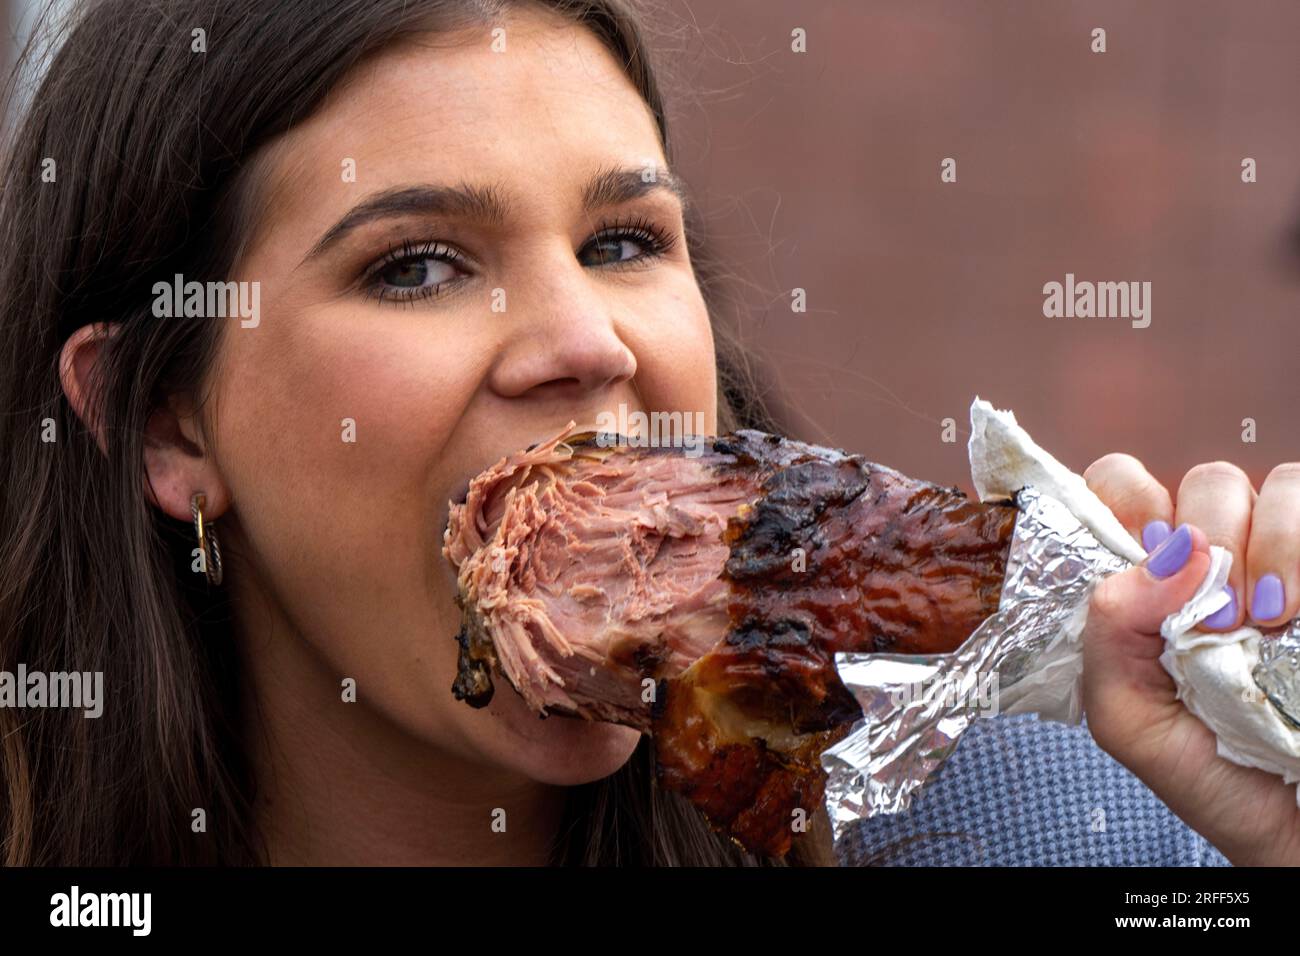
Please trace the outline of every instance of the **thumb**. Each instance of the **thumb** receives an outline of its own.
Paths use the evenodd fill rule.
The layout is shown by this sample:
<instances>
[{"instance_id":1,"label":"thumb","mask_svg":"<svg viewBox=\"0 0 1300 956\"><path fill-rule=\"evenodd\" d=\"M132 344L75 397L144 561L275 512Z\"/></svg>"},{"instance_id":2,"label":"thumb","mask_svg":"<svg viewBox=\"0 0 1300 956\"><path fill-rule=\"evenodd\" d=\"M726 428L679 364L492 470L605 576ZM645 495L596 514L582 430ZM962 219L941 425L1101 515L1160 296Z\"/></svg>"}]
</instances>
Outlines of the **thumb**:
<instances>
[{"instance_id":1,"label":"thumb","mask_svg":"<svg viewBox=\"0 0 1300 956\"><path fill-rule=\"evenodd\" d=\"M1083 703L1091 733L1100 746L1123 763L1137 741L1154 726L1173 717L1181 707L1172 679L1159 662L1165 643L1158 631L1164 618L1181 608L1194 593L1209 569L1208 543L1203 532L1184 524L1141 564L1101 581L1094 590L1083 635Z\"/></svg>"},{"instance_id":2,"label":"thumb","mask_svg":"<svg viewBox=\"0 0 1300 956\"><path fill-rule=\"evenodd\" d=\"M1155 642L1153 655L1151 642L1137 639L1142 635L1158 637L1161 623L1170 614L1180 609L1193 595L1209 570L1208 539L1200 529L1184 523L1140 565L1101 581L1094 592L1089 612L1089 635L1104 649L1111 649L1125 656L1151 657L1160 655L1160 641Z\"/></svg>"}]
</instances>

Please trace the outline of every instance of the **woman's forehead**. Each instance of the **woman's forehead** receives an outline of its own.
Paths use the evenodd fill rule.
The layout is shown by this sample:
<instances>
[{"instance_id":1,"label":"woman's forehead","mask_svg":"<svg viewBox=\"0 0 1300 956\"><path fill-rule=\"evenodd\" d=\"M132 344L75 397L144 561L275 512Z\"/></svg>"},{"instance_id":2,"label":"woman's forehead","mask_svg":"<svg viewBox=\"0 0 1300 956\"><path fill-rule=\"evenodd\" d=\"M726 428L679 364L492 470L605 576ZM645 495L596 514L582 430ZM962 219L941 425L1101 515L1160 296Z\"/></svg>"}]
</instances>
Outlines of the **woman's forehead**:
<instances>
[{"instance_id":1,"label":"woman's forehead","mask_svg":"<svg viewBox=\"0 0 1300 956\"><path fill-rule=\"evenodd\" d=\"M503 140L526 141L538 148L546 144L537 139L558 141L610 130L623 140L642 134L657 143L657 125L648 105L602 41L585 28L551 17L518 29L512 17L504 27L490 25L435 38L405 40L359 65L326 99L311 119L292 130L301 138L339 143L382 135L385 148L399 155L410 149L457 153ZM494 38L492 30L506 29L505 37Z\"/></svg>"},{"instance_id":2,"label":"woman's forehead","mask_svg":"<svg viewBox=\"0 0 1300 956\"><path fill-rule=\"evenodd\" d=\"M404 43L360 66L312 116L286 133L267 154L275 209L340 213L369 193L421 183L489 184L509 194L519 212L526 209L528 196L546 192L582 195L596 170L614 167L646 169L651 177L666 165L654 115L598 38L578 26L549 23L544 28L506 33L504 52L492 52L490 26L479 36L467 31L455 35L456 43Z\"/></svg>"}]
</instances>

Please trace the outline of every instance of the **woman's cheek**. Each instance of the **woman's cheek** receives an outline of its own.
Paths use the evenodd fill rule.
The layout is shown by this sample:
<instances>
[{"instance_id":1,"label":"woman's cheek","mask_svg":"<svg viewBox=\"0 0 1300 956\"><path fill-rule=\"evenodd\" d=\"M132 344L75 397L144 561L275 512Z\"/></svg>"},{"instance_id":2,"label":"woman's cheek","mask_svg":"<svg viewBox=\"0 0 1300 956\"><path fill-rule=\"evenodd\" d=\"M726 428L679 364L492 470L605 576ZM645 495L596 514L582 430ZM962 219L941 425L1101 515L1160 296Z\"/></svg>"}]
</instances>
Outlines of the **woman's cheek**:
<instances>
[{"instance_id":1,"label":"woman's cheek","mask_svg":"<svg viewBox=\"0 0 1300 956\"><path fill-rule=\"evenodd\" d=\"M660 299L660 307L651 312L642 307L627 333L629 347L637 357L637 380L639 393L651 410L703 412L707 432L716 431L716 370L715 347L708 311L692 279L689 288L673 289Z\"/></svg>"},{"instance_id":2,"label":"woman's cheek","mask_svg":"<svg viewBox=\"0 0 1300 956\"><path fill-rule=\"evenodd\" d=\"M429 642L451 605L438 576L438 498L432 486L440 453L462 407L451 376L441 381L432 343L400 342L370 333L348 337L340 324L334 349L319 340L303 343L276 362L245 361L233 364L248 373L228 382L221 401L223 466L252 559L248 572L265 577L257 586L271 592L295 628L341 674L369 684L371 702L381 699L403 713L427 707L429 689L440 677L444 657L454 667L451 639L444 654Z\"/></svg>"}]
</instances>

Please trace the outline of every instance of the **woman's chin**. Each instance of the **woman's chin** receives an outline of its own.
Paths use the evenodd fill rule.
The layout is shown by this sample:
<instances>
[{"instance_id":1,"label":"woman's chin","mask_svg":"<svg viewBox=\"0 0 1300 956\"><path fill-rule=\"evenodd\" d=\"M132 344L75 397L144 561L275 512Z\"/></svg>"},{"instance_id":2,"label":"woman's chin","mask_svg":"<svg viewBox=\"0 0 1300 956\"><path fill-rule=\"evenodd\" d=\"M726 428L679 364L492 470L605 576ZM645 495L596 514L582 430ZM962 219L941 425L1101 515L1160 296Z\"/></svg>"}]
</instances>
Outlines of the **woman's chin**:
<instances>
[{"instance_id":1,"label":"woman's chin","mask_svg":"<svg viewBox=\"0 0 1300 956\"><path fill-rule=\"evenodd\" d=\"M547 724L546 738L533 753L534 759L529 760L529 776L540 782L558 786L573 786L601 779L618 771L632 755L642 735L637 731L623 726L559 717L553 717L539 723Z\"/></svg>"},{"instance_id":2,"label":"woman's chin","mask_svg":"<svg viewBox=\"0 0 1300 956\"><path fill-rule=\"evenodd\" d=\"M497 762L504 763L538 782L559 786L573 786L597 780L612 774L622 767L632 755L641 737L640 732L628 727L555 715L543 719L529 709L522 699L507 687L499 687L486 712L498 730L494 743L505 747L505 751L494 754Z\"/></svg>"}]
</instances>

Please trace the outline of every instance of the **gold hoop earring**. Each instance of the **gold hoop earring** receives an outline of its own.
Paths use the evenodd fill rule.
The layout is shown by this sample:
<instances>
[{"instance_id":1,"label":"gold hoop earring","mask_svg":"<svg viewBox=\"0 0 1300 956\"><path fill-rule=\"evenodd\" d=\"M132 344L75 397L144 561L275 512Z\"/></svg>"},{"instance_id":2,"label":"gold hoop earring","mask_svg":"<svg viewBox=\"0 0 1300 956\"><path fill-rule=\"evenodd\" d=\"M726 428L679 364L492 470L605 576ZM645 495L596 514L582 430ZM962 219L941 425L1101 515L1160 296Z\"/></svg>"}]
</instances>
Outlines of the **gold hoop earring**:
<instances>
[{"instance_id":1,"label":"gold hoop earring","mask_svg":"<svg viewBox=\"0 0 1300 956\"><path fill-rule=\"evenodd\" d=\"M223 575L220 551L213 522L205 523L202 509L206 503L206 496L201 492L196 492L191 498L191 506L198 545L203 558L206 576L211 585L217 586L222 583Z\"/></svg>"}]
</instances>

